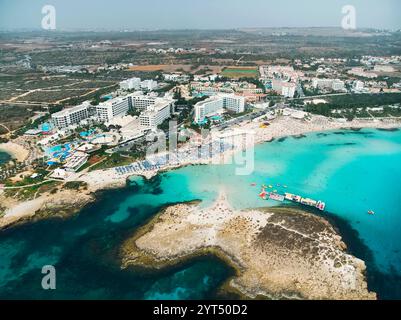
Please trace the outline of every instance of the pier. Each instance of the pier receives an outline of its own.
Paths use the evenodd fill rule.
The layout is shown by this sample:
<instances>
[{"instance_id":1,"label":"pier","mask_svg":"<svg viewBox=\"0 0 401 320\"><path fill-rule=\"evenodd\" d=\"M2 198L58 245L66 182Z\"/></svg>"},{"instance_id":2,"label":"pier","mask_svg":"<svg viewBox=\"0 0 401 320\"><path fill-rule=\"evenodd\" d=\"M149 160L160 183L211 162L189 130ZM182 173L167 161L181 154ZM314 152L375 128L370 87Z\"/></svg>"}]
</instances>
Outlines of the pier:
<instances>
[{"instance_id":1,"label":"pier","mask_svg":"<svg viewBox=\"0 0 401 320\"><path fill-rule=\"evenodd\" d=\"M320 211L324 211L326 206L326 203L320 200L316 200L308 198L305 198L299 195L288 193L284 193L284 195L281 194L277 192L266 192L264 187L262 187L262 191L259 195L262 199L267 200L267 198L276 201L282 202L285 200L302 204L303 205L316 208L320 210Z\"/></svg>"}]
</instances>

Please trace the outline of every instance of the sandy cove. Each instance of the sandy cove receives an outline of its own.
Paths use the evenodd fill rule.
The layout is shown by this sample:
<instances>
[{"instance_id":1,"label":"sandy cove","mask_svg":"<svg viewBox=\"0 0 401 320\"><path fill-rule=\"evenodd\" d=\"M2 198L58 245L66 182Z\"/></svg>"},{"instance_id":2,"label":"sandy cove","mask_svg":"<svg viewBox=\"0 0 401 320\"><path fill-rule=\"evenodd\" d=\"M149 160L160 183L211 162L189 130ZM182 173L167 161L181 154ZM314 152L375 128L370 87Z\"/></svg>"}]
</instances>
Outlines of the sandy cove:
<instances>
[{"instance_id":1,"label":"sandy cove","mask_svg":"<svg viewBox=\"0 0 401 320\"><path fill-rule=\"evenodd\" d=\"M273 209L238 211L233 210L222 193L213 206L201 210L197 204L179 204L167 208L125 242L121 250L123 268L133 265L155 268L161 268L196 255L212 252L229 262L236 270L236 275L224 285L224 289L238 293L245 298L254 298L261 297L275 299L289 298L308 299L376 299L376 294L368 291L364 274L366 268L364 262L346 253L346 246L330 224L324 219L308 213L293 209L277 208Z\"/></svg>"},{"instance_id":2,"label":"sandy cove","mask_svg":"<svg viewBox=\"0 0 401 320\"><path fill-rule=\"evenodd\" d=\"M356 120L349 122L344 122L328 118L321 116L311 115L309 120L303 120L295 119L289 116L280 116L273 120L268 122L271 124L266 128L260 128L260 123L250 122L235 126L241 130L254 133L254 141L250 141L247 147L260 143L283 137L301 135L306 133L331 130L369 128L378 128L389 129L401 127L401 121L398 119L376 120ZM71 176L67 181L85 181L88 185L88 190L85 194L89 198L81 202L85 204L96 198L89 195L100 190L124 187L128 178L134 174L118 175L112 167L111 169L107 169L81 173L77 173ZM50 205L58 202L58 195L46 195L39 197L41 199L34 202L21 202L3 197L0 190L1 207L6 210L6 217L0 213L0 228L16 222L21 219L32 217L38 212L38 206L42 207L44 203ZM135 175L140 175L147 179L150 179L162 171L166 171L189 165L219 163L221 155L219 155L209 160L201 160L169 165L160 170L153 170L144 172L140 172ZM75 206L73 212L78 212L82 205L78 206L75 200L82 198L82 192L70 191L71 198L66 197L63 201L67 207L69 202ZM222 158L227 159L238 150L227 150ZM16 144L9 141L6 145L10 148ZM12 208L17 205L18 210ZM19 149L24 148L19 145Z\"/></svg>"},{"instance_id":3,"label":"sandy cove","mask_svg":"<svg viewBox=\"0 0 401 320\"><path fill-rule=\"evenodd\" d=\"M15 159L19 162L23 162L27 159L29 155L29 151L19 144L12 142L8 142L6 143L1 143L0 146L0 150L9 154Z\"/></svg>"}]
</instances>

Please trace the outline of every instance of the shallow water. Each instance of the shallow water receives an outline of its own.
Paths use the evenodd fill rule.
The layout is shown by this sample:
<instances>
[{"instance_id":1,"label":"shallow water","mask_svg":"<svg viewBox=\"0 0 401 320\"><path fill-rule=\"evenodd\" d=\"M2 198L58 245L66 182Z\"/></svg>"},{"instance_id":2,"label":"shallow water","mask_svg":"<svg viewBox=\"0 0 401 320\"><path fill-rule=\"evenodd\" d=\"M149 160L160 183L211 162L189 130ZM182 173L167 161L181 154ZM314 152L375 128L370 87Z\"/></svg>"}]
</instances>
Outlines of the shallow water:
<instances>
[{"instance_id":1,"label":"shallow water","mask_svg":"<svg viewBox=\"0 0 401 320\"><path fill-rule=\"evenodd\" d=\"M259 200L258 195L261 184L271 185L280 192L286 191L325 201L329 217L337 224L352 253L366 260L368 268L369 287L384 298L401 298L401 221L401 131L392 132L366 129L359 131L338 131L310 134L304 137L289 137L255 147L255 171L249 176L235 176L236 165L221 165L191 166L163 173L149 181L136 177L127 188L103 192L99 200L82 210L80 214L66 220L48 220L25 225L0 232L0 298L119 298L123 299L194 298L216 298L218 287L233 271L223 263L214 257L203 257L174 268L155 273L142 270L119 271L118 249L121 243L165 205L198 199L206 206L213 202L220 190L224 189L232 206L239 209L278 205L278 202ZM54 264L57 270L57 290L50 292L40 289L41 274L39 269L45 264ZM367 210L374 210L376 215L368 215Z\"/></svg>"}]
</instances>

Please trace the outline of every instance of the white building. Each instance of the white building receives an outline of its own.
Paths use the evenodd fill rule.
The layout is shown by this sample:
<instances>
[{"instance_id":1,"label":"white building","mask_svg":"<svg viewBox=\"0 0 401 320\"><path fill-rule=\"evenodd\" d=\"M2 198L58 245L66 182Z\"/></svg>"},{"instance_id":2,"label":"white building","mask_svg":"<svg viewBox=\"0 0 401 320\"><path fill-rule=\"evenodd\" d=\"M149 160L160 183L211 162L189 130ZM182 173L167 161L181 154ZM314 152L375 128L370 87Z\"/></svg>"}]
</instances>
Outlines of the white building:
<instances>
[{"instance_id":1,"label":"white building","mask_svg":"<svg viewBox=\"0 0 401 320\"><path fill-rule=\"evenodd\" d=\"M284 81L280 79L273 79L272 82L272 89L278 93L281 93L282 92L282 88Z\"/></svg>"},{"instance_id":2,"label":"white building","mask_svg":"<svg viewBox=\"0 0 401 320\"><path fill-rule=\"evenodd\" d=\"M344 81L338 80L340 79L335 79L334 81L333 79L332 86L332 90L337 91L343 91L345 89L345 85Z\"/></svg>"},{"instance_id":3,"label":"white building","mask_svg":"<svg viewBox=\"0 0 401 320\"><path fill-rule=\"evenodd\" d=\"M121 81L119 85L121 90L136 90L140 89L141 85L141 79L139 78L134 78L136 77L128 79Z\"/></svg>"},{"instance_id":4,"label":"white building","mask_svg":"<svg viewBox=\"0 0 401 320\"><path fill-rule=\"evenodd\" d=\"M145 80L141 82L141 88L146 90L151 91L157 88L158 84L157 81L153 80Z\"/></svg>"},{"instance_id":5,"label":"white building","mask_svg":"<svg viewBox=\"0 0 401 320\"><path fill-rule=\"evenodd\" d=\"M79 151L75 151L74 154L69 157L67 163L62 167L67 171L72 172L76 172L80 168L86 163L89 157L89 155L87 153Z\"/></svg>"},{"instance_id":6,"label":"white building","mask_svg":"<svg viewBox=\"0 0 401 320\"><path fill-rule=\"evenodd\" d=\"M147 110L148 107L155 104L157 97L147 96L146 96L141 93L142 94L132 94L131 96L132 106L134 110L137 110L142 111Z\"/></svg>"},{"instance_id":7,"label":"white building","mask_svg":"<svg viewBox=\"0 0 401 320\"><path fill-rule=\"evenodd\" d=\"M51 115L52 120L55 126L60 129L65 128L71 125L78 124L83 120L89 117L89 113L88 109L90 104L89 102L84 102L83 104L69 108L67 108L59 112L55 113Z\"/></svg>"},{"instance_id":8,"label":"white building","mask_svg":"<svg viewBox=\"0 0 401 320\"><path fill-rule=\"evenodd\" d=\"M223 102L223 107L227 109L236 113L239 113L244 112L245 108L245 97L241 96L229 95L224 95L226 96L222 96Z\"/></svg>"},{"instance_id":9,"label":"white building","mask_svg":"<svg viewBox=\"0 0 401 320\"><path fill-rule=\"evenodd\" d=\"M225 108L236 113L242 113L245 109L245 98L241 96L229 95L216 95L198 103L193 107L195 108L194 121L195 123L199 123L203 121L205 117L210 116L218 112L221 112Z\"/></svg>"},{"instance_id":10,"label":"white building","mask_svg":"<svg viewBox=\"0 0 401 320\"><path fill-rule=\"evenodd\" d=\"M151 129L155 129L159 125L163 123L166 119L170 118L171 114L174 110L174 101L169 99L157 98L153 104L148 106L146 110L140 114L139 119L141 127Z\"/></svg>"},{"instance_id":11,"label":"white building","mask_svg":"<svg viewBox=\"0 0 401 320\"><path fill-rule=\"evenodd\" d=\"M314 78L312 81L312 86L316 89L331 89L333 84L333 79L324 79Z\"/></svg>"},{"instance_id":12,"label":"white building","mask_svg":"<svg viewBox=\"0 0 401 320\"><path fill-rule=\"evenodd\" d=\"M168 81L181 82L185 82L189 80L189 76L184 74L180 74L174 73L172 74L163 74L163 76L164 80Z\"/></svg>"},{"instance_id":13,"label":"white building","mask_svg":"<svg viewBox=\"0 0 401 320\"><path fill-rule=\"evenodd\" d=\"M357 92L363 91L364 87L364 82L357 80L355 81L354 81L353 85L353 89L356 93Z\"/></svg>"},{"instance_id":14,"label":"white building","mask_svg":"<svg viewBox=\"0 0 401 320\"><path fill-rule=\"evenodd\" d=\"M101 103L95 107L96 116L100 121L107 122L111 121L115 117L121 117L126 115L131 107L132 103L131 96L127 96L125 97L121 97L117 98Z\"/></svg>"},{"instance_id":15,"label":"white building","mask_svg":"<svg viewBox=\"0 0 401 320\"><path fill-rule=\"evenodd\" d=\"M293 98L295 95L297 85L294 83L283 83L282 86L281 95L285 97Z\"/></svg>"}]
</instances>

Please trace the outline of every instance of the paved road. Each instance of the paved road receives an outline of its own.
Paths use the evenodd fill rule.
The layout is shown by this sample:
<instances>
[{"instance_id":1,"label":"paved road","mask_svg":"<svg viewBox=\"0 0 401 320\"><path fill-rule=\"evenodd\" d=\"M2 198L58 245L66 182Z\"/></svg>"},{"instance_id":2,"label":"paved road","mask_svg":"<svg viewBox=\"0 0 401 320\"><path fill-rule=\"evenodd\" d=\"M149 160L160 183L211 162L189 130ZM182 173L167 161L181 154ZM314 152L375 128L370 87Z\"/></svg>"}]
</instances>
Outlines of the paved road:
<instances>
[{"instance_id":1,"label":"paved road","mask_svg":"<svg viewBox=\"0 0 401 320\"><path fill-rule=\"evenodd\" d=\"M44 181L34 184L20 186L8 187L5 186L5 187L0 188L0 190L11 189L20 189L27 188L40 185L45 183L47 182L54 181L52 180L44 180Z\"/></svg>"}]
</instances>

